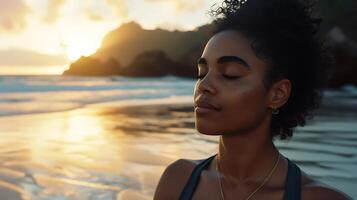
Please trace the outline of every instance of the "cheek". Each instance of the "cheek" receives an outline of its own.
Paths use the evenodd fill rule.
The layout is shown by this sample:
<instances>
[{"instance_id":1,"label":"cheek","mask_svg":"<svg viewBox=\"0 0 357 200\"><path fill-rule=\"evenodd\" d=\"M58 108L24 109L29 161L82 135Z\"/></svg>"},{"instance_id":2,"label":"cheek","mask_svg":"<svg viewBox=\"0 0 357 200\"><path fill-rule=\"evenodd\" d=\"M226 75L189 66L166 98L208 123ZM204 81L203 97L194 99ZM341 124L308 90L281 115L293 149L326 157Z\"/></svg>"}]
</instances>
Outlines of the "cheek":
<instances>
[{"instance_id":1,"label":"cheek","mask_svg":"<svg viewBox=\"0 0 357 200\"><path fill-rule=\"evenodd\" d=\"M231 90L229 94L225 100L227 103L226 102L227 107L227 111L229 111L247 114L252 113L249 111L260 109L265 106L265 101L266 95L262 87L260 87L252 85L244 85L238 90Z\"/></svg>"},{"instance_id":2,"label":"cheek","mask_svg":"<svg viewBox=\"0 0 357 200\"><path fill-rule=\"evenodd\" d=\"M222 114L225 121L225 126L229 129L233 130L237 130L241 129L242 130L257 126L261 121L264 117L266 112L265 98L266 98L264 91L259 88L255 88L253 89L249 89L240 91L237 91L231 95L226 100L227 103Z\"/></svg>"},{"instance_id":3,"label":"cheek","mask_svg":"<svg viewBox=\"0 0 357 200\"><path fill-rule=\"evenodd\" d=\"M261 112L265 107L264 97L261 93L257 92L245 92L241 94L233 97L229 99L227 99L227 103L224 112L225 113L229 115L234 115L238 117L250 118L253 117Z\"/></svg>"},{"instance_id":4,"label":"cheek","mask_svg":"<svg viewBox=\"0 0 357 200\"><path fill-rule=\"evenodd\" d=\"M262 120L266 114L266 93L263 85L254 84L258 82L256 81L247 82L240 82L239 85L225 85L219 88L219 95L215 97L216 102L219 102L223 108L220 112L204 117L199 117L195 116L196 121L195 125L198 132L209 135L218 135L226 133L234 133L243 132L257 126Z\"/></svg>"}]
</instances>

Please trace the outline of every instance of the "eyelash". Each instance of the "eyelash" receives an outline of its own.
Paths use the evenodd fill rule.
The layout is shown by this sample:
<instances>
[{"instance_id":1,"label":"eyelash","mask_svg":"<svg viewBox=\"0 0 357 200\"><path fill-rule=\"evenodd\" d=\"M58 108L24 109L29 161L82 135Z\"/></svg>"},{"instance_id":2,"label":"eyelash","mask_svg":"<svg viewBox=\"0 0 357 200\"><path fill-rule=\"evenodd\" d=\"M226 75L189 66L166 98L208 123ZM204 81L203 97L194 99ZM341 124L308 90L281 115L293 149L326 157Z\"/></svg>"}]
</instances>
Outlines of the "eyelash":
<instances>
[{"instance_id":1,"label":"eyelash","mask_svg":"<svg viewBox=\"0 0 357 200\"><path fill-rule=\"evenodd\" d=\"M232 76L226 75L222 75L223 77L229 80L235 80L241 78L238 76ZM200 75L196 77L196 78L200 80L206 76L204 75Z\"/></svg>"},{"instance_id":2,"label":"eyelash","mask_svg":"<svg viewBox=\"0 0 357 200\"><path fill-rule=\"evenodd\" d=\"M241 78L238 76L233 76L223 75L223 77L225 77L226 79L233 80Z\"/></svg>"}]
</instances>

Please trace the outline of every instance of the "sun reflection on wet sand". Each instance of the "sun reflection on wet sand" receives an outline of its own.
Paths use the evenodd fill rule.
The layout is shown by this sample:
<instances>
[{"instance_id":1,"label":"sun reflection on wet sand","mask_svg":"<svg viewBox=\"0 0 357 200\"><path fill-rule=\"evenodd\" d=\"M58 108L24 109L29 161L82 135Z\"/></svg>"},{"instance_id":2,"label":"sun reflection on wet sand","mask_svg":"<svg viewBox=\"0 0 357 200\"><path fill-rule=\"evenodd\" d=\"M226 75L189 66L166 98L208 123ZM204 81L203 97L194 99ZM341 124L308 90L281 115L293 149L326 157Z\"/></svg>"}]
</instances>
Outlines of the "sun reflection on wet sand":
<instances>
[{"instance_id":1,"label":"sun reflection on wet sand","mask_svg":"<svg viewBox=\"0 0 357 200\"><path fill-rule=\"evenodd\" d=\"M168 116L162 116L162 126L156 127L160 119L160 113L157 119L146 120L137 116L134 110L129 111L124 108L117 110L109 115L106 109L85 108L75 110L55 113L14 116L0 118L0 123L5 124L1 127L0 134L1 138L0 143L1 149L0 154L0 177L1 181L0 187L33 198L50 199L57 196L66 199L87 199L91 198L116 199L134 199L138 196L149 199L153 193L160 176L166 165L178 158L186 155L191 146L189 141L192 136L187 134L187 127L182 127L182 137L176 138L181 128L173 126L174 122L169 119L163 120ZM146 108L149 114L158 115L153 110ZM175 134L161 133L169 130L174 129ZM192 152L193 156L199 157L203 154ZM16 190L15 186L23 190ZM15 187L6 187L11 185Z\"/></svg>"},{"instance_id":2,"label":"sun reflection on wet sand","mask_svg":"<svg viewBox=\"0 0 357 200\"><path fill-rule=\"evenodd\" d=\"M102 127L98 118L94 116L83 116L73 113L71 113L71 115L68 119L68 127L67 134L68 138L65 138L71 141L79 141L84 140L88 137L89 138L94 137L92 138L96 138L100 137L103 130L103 127Z\"/></svg>"},{"instance_id":3,"label":"sun reflection on wet sand","mask_svg":"<svg viewBox=\"0 0 357 200\"><path fill-rule=\"evenodd\" d=\"M123 140L113 140L113 136L105 132L101 119L93 112L82 113L77 111L71 111L69 112L55 113L43 115L37 115L14 117L7 122L13 121L23 127L14 132L7 132L4 136L9 139L5 144L3 141L1 145L3 149L1 156L3 159L8 153L13 157L8 157L2 165L6 167L0 172L4 172L7 169L12 169L19 172L24 171L24 176L9 176L16 179L15 185L28 185L26 192L33 193L29 195L34 197L34 193L41 191L43 193L42 197L50 196L55 194L68 196L68 190L78 194L77 189L81 187L119 191L123 188L119 186L114 186L110 183L102 185L94 173L108 173L119 177L122 166L122 148L126 146L117 142L124 141L125 135L116 130L115 135ZM9 186L10 183L5 182L2 187ZM6 188L17 191L17 190L7 187ZM4 149L8 149L7 153Z\"/></svg>"},{"instance_id":4,"label":"sun reflection on wet sand","mask_svg":"<svg viewBox=\"0 0 357 200\"><path fill-rule=\"evenodd\" d=\"M113 171L114 165L116 170L120 169L122 164L122 147L126 145L124 144L117 143L121 141L125 142L125 134L119 131L112 133L108 133L106 129L102 118L100 118L94 111L86 112L76 110L62 113L63 116L53 117L49 117L41 126L37 126L39 130L32 130L37 132L37 136L31 144L31 160L37 163L42 163L45 165L51 165L51 167L60 167L65 174L70 175L72 170L75 172L70 176L79 176L78 171L82 171L84 169L111 171ZM113 141L113 136L122 138L121 140Z\"/></svg>"}]
</instances>

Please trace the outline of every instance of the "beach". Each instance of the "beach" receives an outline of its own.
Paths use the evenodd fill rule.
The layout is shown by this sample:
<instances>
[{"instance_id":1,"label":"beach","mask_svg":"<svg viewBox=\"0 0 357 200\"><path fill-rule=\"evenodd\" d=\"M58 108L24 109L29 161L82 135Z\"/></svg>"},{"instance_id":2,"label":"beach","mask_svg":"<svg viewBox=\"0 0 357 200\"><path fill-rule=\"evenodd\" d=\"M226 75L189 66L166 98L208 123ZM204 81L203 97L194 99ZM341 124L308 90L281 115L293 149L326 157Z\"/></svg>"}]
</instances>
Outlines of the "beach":
<instances>
[{"instance_id":1,"label":"beach","mask_svg":"<svg viewBox=\"0 0 357 200\"><path fill-rule=\"evenodd\" d=\"M135 106L116 108L109 108L103 105L61 112L4 117L0 118L1 128L1 157L0 180L1 196L12 195L12 199L50 199L57 196L64 199L151 199L160 176L166 166L180 157L195 158L201 158L215 152L215 138L208 138L206 142L200 140L194 129L192 106L185 104L180 105L160 104L158 105ZM199 151L200 143L207 143L207 148Z\"/></svg>"},{"instance_id":2,"label":"beach","mask_svg":"<svg viewBox=\"0 0 357 200\"><path fill-rule=\"evenodd\" d=\"M154 93L139 88L146 98L126 98L91 103L103 94L106 99L112 98L119 90L110 86L110 92L87 91L85 102L91 102L74 108L56 109L62 105L61 101L65 100L72 104L85 101L81 98L76 99L75 91L57 91L57 96L51 91L27 93L3 93L2 100L4 109L10 103L17 109L5 110L0 118L0 199L44 199L58 199L62 200L83 199L127 200L152 199L157 183L166 166L180 158L193 159L207 158L217 152L218 137L199 134L195 129L192 97L187 95L192 91L193 82L187 85L186 80L176 81L175 87L162 89L170 80L157 81L157 88L148 87L149 91L156 89L156 98L147 98ZM357 104L356 100L357 92L354 88L349 91L326 91L322 107L317 111L315 117L307 122L306 126L297 128L292 139L286 141L274 140L276 145L282 154L299 165L302 170L314 178L340 190L356 199L357 165ZM32 101L31 106L20 106L24 101ZM53 103L41 104L50 97ZM99 83L103 85L108 85L107 81ZM165 96L166 89L171 96ZM141 82L140 86L145 86L146 82ZM37 97L29 100L29 96ZM128 91L130 95L136 92Z\"/></svg>"}]
</instances>

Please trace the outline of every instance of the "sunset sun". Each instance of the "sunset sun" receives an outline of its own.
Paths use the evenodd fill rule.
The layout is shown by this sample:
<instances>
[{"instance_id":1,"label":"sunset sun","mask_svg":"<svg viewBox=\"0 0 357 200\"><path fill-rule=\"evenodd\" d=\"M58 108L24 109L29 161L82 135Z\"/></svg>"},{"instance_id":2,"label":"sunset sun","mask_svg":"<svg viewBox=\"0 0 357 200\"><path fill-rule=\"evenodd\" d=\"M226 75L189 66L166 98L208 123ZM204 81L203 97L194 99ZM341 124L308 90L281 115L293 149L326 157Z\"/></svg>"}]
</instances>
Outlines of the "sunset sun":
<instances>
[{"instance_id":1,"label":"sunset sun","mask_svg":"<svg viewBox=\"0 0 357 200\"><path fill-rule=\"evenodd\" d=\"M65 42L65 46L66 52L68 58L73 61L76 60L82 56L88 56L94 53L98 48L100 44L96 44L94 41L89 38L85 36L77 34L70 36Z\"/></svg>"}]
</instances>

